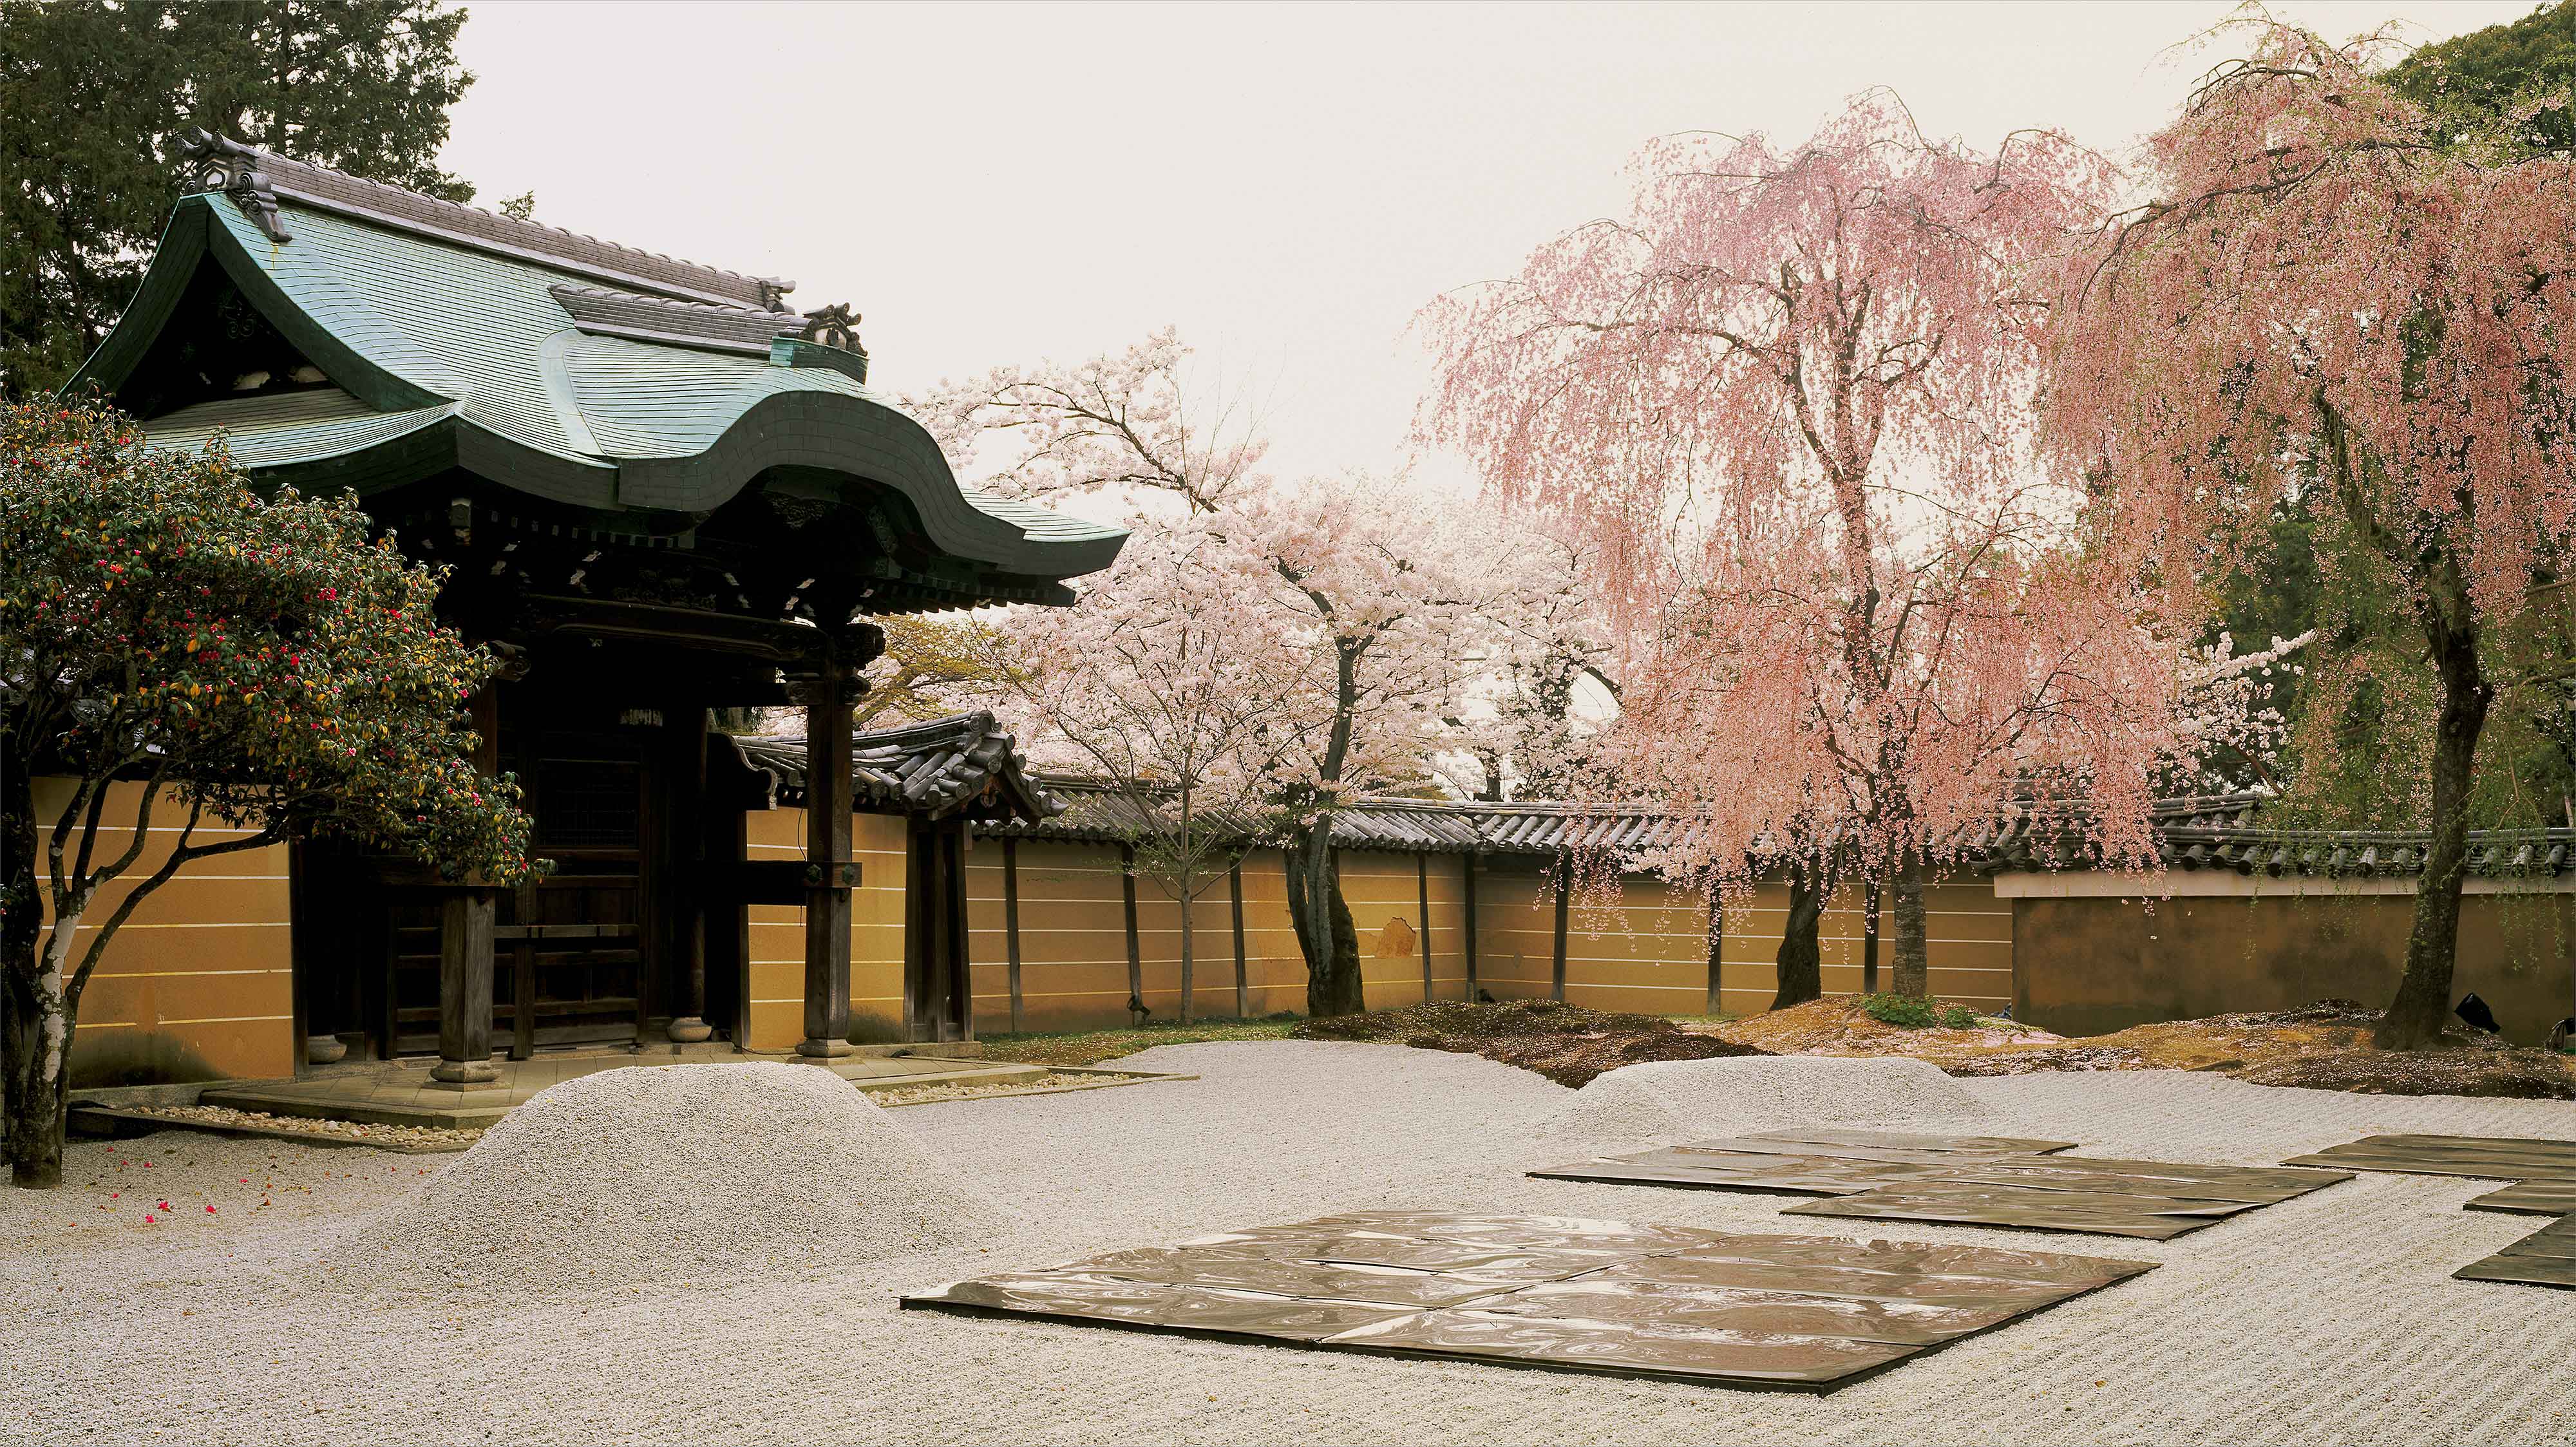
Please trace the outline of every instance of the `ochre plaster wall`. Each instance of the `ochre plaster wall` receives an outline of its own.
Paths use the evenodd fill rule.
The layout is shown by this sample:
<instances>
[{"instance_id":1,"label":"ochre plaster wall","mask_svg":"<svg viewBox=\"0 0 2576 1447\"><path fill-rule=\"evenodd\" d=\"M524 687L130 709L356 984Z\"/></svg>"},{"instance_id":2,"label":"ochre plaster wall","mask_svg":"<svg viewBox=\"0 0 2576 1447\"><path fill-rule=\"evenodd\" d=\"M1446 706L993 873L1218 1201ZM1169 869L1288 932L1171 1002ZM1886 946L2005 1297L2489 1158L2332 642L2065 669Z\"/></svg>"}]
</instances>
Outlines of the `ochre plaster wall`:
<instances>
[{"instance_id":1,"label":"ochre plaster wall","mask_svg":"<svg viewBox=\"0 0 2576 1447\"><path fill-rule=\"evenodd\" d=\"M279 845L213 857L186 868L147 897L112 939L81 999L70 1064L74 1087L292 1075L297 1058L292 1033L293 983L287 846ZM185 814L172 795L158 802L144 851L122 882L107 885L79 928L75 948L86 951L102 921L124 901L131 880L147 876L169 857ZM129 845L141 784L112 785L95 857L111 859ZM54 819L76 787L70 779L36 779L34 791L39 820ZM200 825L196 843L241 837L242 832Z\"/></svg>"},{"instance_id":2,"label":"ochre plaster wall","mask_svg":"<svg viewBox=\"0 0 2576 1447\"><path fill-rule=\"evenodd\" d=\"M2009 901L2021 1017L2062 1034L2098 1034L2152 1021L2291 1008L2329 997L2380 1005L2393 995L2402 967L2413 902L2408 894L2174 898L2023 898ZM2508 1038L2534 1044L2576 1006L2576 905L2566 894L2473 895L2464 900L2453 998L2475 991L2491 1005Z\"/></svg>"}]
</instances>

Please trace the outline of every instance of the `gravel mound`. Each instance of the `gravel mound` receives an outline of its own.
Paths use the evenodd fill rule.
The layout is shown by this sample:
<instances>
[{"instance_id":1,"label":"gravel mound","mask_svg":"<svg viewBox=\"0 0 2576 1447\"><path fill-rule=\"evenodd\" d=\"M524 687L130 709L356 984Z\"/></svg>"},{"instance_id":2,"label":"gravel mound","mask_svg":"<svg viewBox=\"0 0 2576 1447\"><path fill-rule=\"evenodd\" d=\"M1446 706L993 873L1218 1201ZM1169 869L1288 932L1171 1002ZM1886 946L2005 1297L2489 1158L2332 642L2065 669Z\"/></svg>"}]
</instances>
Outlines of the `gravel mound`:
<instances>
[{"instance_id":1,"label":"gravel mound","mask_svg":"<svg viewBox=\"0 0 2576 1447\"><path fill-rule=\"evenodd\" d=\"M747 1063L616 1069L568 1080L534 1096L411 1194L391 1202L326 1250L322 1266L356 1285L412 1275L448 1286L541 1293L656 1281L818 1273L969 1241L1006 1221L856 1088L825 1070L807 1065Z\"/></svg>"},{"instance_id":2,"label":"gravel mound","mask_svg":"<svg viewBox=\"0 0 2576 1447\"><path fill-rule=\"evenodd\" d=\"M1768 1056L1639 1064L1608 1072L1579 1090L1572 1101L1548 1123L1547 1134L1558 1137L1682 1141L1808 1124L1971 1118L1989 1113L1977 1097L1928 1062L1892 1057Z\"/></svg>"}]
</instances>

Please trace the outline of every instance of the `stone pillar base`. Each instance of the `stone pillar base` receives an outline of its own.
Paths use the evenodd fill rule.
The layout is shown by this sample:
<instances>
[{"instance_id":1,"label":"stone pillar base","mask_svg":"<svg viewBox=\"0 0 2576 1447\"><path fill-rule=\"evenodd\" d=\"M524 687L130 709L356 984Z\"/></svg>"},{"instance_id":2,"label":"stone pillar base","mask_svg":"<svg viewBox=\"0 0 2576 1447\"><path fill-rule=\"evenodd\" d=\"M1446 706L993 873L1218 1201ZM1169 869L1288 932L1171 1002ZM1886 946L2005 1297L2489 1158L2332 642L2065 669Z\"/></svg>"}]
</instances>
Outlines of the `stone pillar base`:
<instances>
[{"instance_id":1,"label":"stone pillar base","mask_svg":"<svg viewBox=\"0 0 2576 1447\"><path fill-rule=\"evenodd\" d=\"M714 1031L703 1019L694 1016L687 1016L673 1019L666 1029L666 1037L674 1043L699 1043L710 1039Z\"/></svg>"},{"instance_id":2,"label":"stone pillar base","mask_svg":"<svg viewBox=\"0 0 2576 1447\"><path fill-rule=\"evenodd\" d=\"M797 1048L798 1055L810 1058L837 1058L855 1054L855 1047L845 1040L827 1040L809 1039L800 1042Z\"/></svg>"},{"instance_id":3,"label":"stone pillar base","mask_svg":"<svg viewBox=\"0 0 2576 1447\"><path fill-rule=\"evenodd\" d=\"M488 1061L458 1061L442 1060L430 1069L432 1083L463 1088L495 1082L500 1077L497 1068Z\"/></svg>"}]
</instances>

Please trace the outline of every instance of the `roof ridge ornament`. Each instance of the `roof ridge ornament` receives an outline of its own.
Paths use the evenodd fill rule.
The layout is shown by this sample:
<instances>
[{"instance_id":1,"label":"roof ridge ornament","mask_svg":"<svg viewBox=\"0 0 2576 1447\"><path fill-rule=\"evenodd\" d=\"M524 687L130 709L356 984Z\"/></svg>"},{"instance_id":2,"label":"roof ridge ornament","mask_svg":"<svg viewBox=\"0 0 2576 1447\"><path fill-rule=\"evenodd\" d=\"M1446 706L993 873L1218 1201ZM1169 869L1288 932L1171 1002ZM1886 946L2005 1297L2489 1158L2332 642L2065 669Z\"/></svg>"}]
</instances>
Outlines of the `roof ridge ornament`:
<instances>
[{"instance_id":1,"label":"roof ridge ornament","mask_svg":"<svg viewBox=\"0 0 2576 1447\"><path fill-rule=\"evenodd\" d=\"M257 167L261 152L196 126L182 133L177 140L181 158L190 169L198 192L221 192L232 197L258 229L273 242L288 242L292 235L285 229L270 177Z\"/></svg>"},{"instance_id":2,"label":"roof ridge ornament","mask_svg":"<svg viewBox=\"0 0 2576 1447\"><path fill-rule=\"evenodd\" d=\"M803 339L840 350L865 355L858 338L857 328L862 318L846 303L838 303L817 310L806 315L803 328L798 335Z\"/></svg>"}]
</instances>

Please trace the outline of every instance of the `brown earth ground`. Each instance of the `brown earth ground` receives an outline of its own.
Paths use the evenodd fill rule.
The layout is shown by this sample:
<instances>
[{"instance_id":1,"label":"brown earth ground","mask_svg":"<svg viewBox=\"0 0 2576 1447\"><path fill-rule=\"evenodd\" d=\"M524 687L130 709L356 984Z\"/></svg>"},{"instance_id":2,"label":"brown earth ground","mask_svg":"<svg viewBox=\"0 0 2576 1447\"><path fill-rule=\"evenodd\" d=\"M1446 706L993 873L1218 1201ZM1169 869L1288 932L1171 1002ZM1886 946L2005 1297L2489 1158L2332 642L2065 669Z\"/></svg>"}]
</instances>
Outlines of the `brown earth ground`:
<instances>
[{"instance_id":1,"label":"brown earth ground","mask_svg":"<svg viewBox=\"0 0 2576 1447\"><path fill-rule=\"evenodd\" d=\"M2255 1084L2387 1094L2576 1099L2576 1058L2454 1028L2439 1049L2386 1053L2373 1047L2376 1012L2351 1001L2326 1000L2298 1010L2146 1024L2101 1036L2068 1038L2009 1021L1981 1018L1976 1028L1901 1028L1867 1016L1858 997L1845 995L1698 1029L1721 1040L1777 1054L1903 1055L1926 1060L1957 1076L1985 1076L2057 1071L2179 1069L2224 1074Z\"/></svg>"},{"instance_id":2,"label":"brown earth ground","mask_svg":"<svg viewBox=\"0 0 2576 1447\"><path fill-rule=\"evenodd\" d=\"M1634 1063L1778 1053L1766 1048L1688 1029L1662 1016L1600 1011L1542 1000L1524 1000L1490 1004L1440 1003L1304 1021L1289 1032L1298 1039L1397 1042L1421 1048L1473 1054L1531 1071L1576 1089L1607 1071Z\"/></svg>"}]
</instances>

